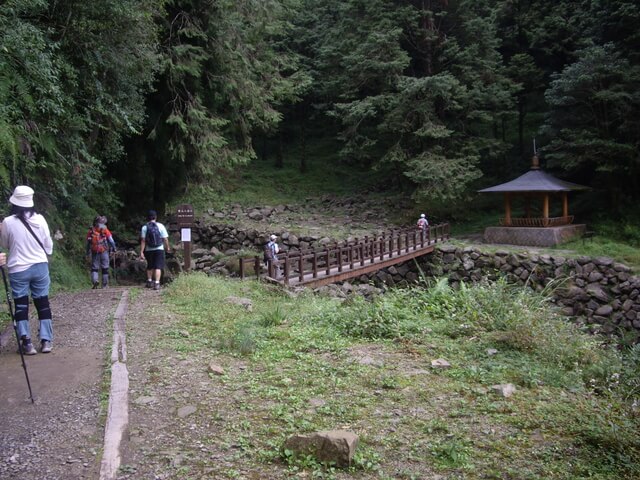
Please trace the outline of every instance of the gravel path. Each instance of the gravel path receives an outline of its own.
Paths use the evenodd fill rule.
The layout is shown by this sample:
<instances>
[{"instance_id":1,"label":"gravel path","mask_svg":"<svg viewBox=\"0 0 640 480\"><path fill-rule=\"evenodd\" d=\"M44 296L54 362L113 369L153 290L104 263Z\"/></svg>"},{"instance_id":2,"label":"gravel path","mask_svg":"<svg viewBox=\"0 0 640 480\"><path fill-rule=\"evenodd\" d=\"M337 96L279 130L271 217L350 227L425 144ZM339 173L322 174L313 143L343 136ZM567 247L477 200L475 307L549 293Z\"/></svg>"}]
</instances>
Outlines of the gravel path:
<instances>
[{"instance_id":1,"label":"gravel path","mask_svg":"<svg viewBox=\"0 0 640 480\"><path fill-rule=\"evenodd\" d=\"M99 477L101 452L104 432L103 425L106 413L108 388L105 375L112 338L112 318L122 294L121 288L58 294L52 300L55 339L53 353L25 357L35 401L31 404L12 326L2 334L0 346L0 479L95 479ZM31 330L34 337L37 331L37 320L32 319Z\"/></svg>"}]
</instances>

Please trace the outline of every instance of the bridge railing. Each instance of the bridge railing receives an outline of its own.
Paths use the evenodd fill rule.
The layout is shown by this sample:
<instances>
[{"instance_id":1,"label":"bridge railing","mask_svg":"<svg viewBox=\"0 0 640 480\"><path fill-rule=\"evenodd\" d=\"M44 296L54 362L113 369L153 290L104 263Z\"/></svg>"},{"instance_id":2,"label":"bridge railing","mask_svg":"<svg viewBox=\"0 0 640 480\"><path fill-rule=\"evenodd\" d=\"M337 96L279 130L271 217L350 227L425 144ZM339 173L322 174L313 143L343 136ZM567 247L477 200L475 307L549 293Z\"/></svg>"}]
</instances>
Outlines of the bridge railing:
<instances>
[{"instance_id":1,"label":"bridge railing","mask_svg":"<svg viewBox=\"0 0 640 480\"><path fill-rule=\"evenodd\" d=\"M277 255L278 261L268 261L266 265L266 275L272 279L282 280L285 284L289 284L291 280L302 282L309 276L316 278L324 271L328 277L334 269L339 273L360 268L368 264L372 264L379 260L391 259L448 239L450 235L450 227L448 223L431 226L426 232L415 228L395 229L371 236L327 245L321 248L306 249L284 252ZM262 270L262 260L258 255L253 258L240 258L240 277L244 279L252 268L256 277L260 278Z\"/></svg>"}]
</instances>

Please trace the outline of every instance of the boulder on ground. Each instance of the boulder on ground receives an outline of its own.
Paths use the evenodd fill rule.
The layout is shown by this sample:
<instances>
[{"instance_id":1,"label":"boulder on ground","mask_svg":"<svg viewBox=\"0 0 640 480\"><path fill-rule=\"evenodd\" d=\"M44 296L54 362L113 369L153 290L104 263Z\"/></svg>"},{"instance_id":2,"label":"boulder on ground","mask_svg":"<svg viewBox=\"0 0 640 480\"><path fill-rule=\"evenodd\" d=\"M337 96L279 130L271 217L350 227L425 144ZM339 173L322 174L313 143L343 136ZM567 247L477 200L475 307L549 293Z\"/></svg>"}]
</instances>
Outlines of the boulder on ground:
<instances>
[{"instance_id":1,"label":"boulder on ground","mask_svg":"<svg viewBox=\"0 0 640 480\"><path fill-rule=\"evenodd\" d=\"M252 311L252 302L250 299L241 297L230 296L225 298L225 301L228 303L238 305L243 307L248 311Z\"/></svg>"},{"instance_id":2,"label":"boulder on ground","mask_svg":"<svg viewBox=\"0 0 640 480\"><path fill-rule=\"evenodd\" d=\"M294 456L303 455L312 455L320 462L332 463L340 467L346 467L350 466L352 461L358 444L359 438L355 433L343 430L332 430L330 431L321 431L308 434L296 434L287 439L284 446L285 449L290 451Z\"/></svg>"},{"instance_id":3,"label":"boulder on ground","mask_svg":"<svg viewBox=\"0 0 640 480\"><path fill-rule=\"evenodd\" d=\"M503 384L493 385L489 388L495 392L505 398L511 397L516 391L516 388L513 384L509 383L507 384Z\"/></svg>"}]
</instances>

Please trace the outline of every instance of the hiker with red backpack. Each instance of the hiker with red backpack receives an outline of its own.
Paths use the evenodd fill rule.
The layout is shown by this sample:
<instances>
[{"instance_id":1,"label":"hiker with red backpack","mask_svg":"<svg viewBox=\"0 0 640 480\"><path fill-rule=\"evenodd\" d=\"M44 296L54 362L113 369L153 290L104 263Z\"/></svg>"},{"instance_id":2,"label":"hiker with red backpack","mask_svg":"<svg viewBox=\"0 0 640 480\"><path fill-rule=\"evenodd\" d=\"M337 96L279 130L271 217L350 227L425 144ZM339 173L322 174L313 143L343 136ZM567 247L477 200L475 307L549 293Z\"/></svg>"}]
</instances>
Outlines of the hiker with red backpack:
<instances>
[{"instance_id":1,"label":"hiker with red backpack","mask_svg":"<svg viewBox=\"0 0 640 480\"><path fill-rule=\"evenodd\" d=\"M162 271L165 265L165 251L169 254L170 248L168 237L168 233L164 225L157 221L157 213L153 210L149 210L147 217L148 222L141 228L141 247L140 260L147 260L147 277L146 288L160 289L160 282Z\"/></svg>"},{"instance_id":2,"label":"hiker with red backpack","mask_svg":"<svg viewBox=\"0 0 640 480\"><path fill-rule=\"evenodd\" d=\"M417 222L417 228L424 234L425 238L428 238L429 230L429 223L424 213L423 212Z\"/></svg>"},{"instance_id":3,"label":"hiker with red backpack","mask_svg":"<svg viewBox=\"0 0 640 480\"><path fill-rule=\"evenodd\" d=\"M92 289L96 289L100 284L99 277L100 270L102 274L102 288L107 288L109 281L109 258L110 252L116 252L116 246L111 233L106 225L108 219L104 216L96 216L92 225L87 235L86 251L88 258L90 256Z\"/></svg>"}]
</instances>

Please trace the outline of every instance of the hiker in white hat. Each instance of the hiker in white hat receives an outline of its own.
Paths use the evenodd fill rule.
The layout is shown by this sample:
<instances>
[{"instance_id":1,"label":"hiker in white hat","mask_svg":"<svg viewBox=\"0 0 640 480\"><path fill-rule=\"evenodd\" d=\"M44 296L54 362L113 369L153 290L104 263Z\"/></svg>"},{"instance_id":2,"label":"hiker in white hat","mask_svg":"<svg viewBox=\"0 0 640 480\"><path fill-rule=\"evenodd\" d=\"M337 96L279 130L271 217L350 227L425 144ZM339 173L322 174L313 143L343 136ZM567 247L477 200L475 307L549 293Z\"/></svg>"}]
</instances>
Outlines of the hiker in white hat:
<instances>
[{"instance_id":1,"label":"hiker in white hat","mask_svg":"<svg viewBox=\"0 0 640 480\"><path fill-rule=\"evenodd\" d=\"M278 237L274 234L271 234L269 242L265 245L264 250L264 257L263 259L268 268L270 261L273 266L275 278L280 278L280 264L277 255L279 252L279 247L276 241Z\"/></svg>"},{"instance_id":2,"label":"hiker in white hat","mask_svg":"<svg viewBox=\"0 0 640 480\"><path fill-rule=\"evenodd\" d=\"M429 223L424 213L423 212L417 222L417 227L420 231L426 235L428 234L429 230Z\"/></svg>"},{"instance_id":3,"label":"hiker in white hat","mask_svg":"<svg viewBox=\"0 0 640 480\"><path fill-rule=\"evenodd\" d=\"M0 246L9 251L7 263L11 288L15 306L15 317L24 355L33 355L37 353L31 339L28 315L30 294L38 313L40 345L42 354L51 352L53 339L52 317L48 297L50 282L48 263L48 257L53 251L53 244L45 217L35 212L33 198L34 190L27 186L17 186L10 198L11 214L3 220L0 232Z\"/></svg>"}]
</instances>

